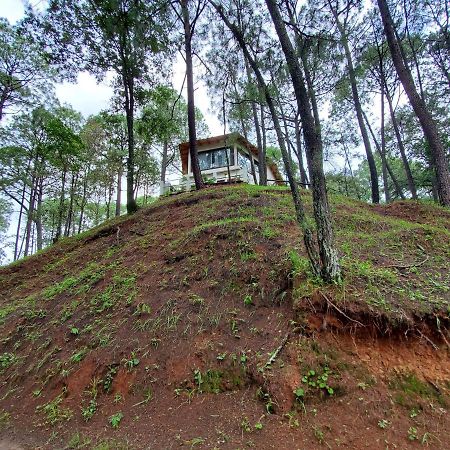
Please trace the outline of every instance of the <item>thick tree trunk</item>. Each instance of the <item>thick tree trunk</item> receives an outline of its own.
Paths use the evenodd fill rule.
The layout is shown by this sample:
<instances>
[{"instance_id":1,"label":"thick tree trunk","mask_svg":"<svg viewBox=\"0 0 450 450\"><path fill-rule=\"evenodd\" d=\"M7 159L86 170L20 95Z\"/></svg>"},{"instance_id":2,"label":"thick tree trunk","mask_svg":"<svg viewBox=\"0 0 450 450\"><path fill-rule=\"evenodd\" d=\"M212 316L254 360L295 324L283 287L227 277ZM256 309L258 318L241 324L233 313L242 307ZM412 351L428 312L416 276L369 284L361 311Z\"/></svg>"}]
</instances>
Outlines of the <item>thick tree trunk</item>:
<instances>
[{"instance_id":1,"label":"thick tree trunk","mask_svg":"<svg viewBox=\"0 0 450 450\"><path fill-rule=\"evenodd\" d=\"M123 78L125 90L125 105L127 129L128 147L127 170L127 213L132 214L136 212L138 208L135 198L134 181L134 154L135 150L134 139L134 81L131 75L125 74L124 73Z\"/></svg>"},{"instance_id":2,"label":"thick tree trunk","mask_svg":"<svg viewBox=\"0 0 450 450\"><path fill-rule=\"evenodd\" d=\"M395 68L412 107L415 113L418 118L430 148L432 158L432 162L435 170L439 197L441 204L445 206L450 206L450 172L444 146L440 138L437 126L426 106L423 100L418 93L413 80L410 70L405 64L401 54L401 49L400 44L397 40L395 34L394 26L386 0L377 0L382 20L387 41Z\"/></svg>"},{"instance_id":3,"label":"thick tree trunk","mask_svg":"<svg viewBox=\"0 0 450 450\"><path fill-rule=\"evenodd\" d=\"M197 190L203 188L203 183L198 158L197 146L196 129L195 107L194 92L193 69L192 57L191 38L192 40L188 4L188 0L180 0L181 5L184 29L185 56L186 64L186 71L188 111L189 144L191 161L191 167L196 187Z\"/></svg>"},{"instance_id":4,"label":"thick tree trunk","mask_svg":"<svg viewBox=\"0 0 450 450\"><path fill-rule=\"evenodd\" d=\"M341 44L344 49L345 56L347 61L347 66L353 101L359 127L365 150L370 172L371 189L372 203L379 203L380 199L379 192L378 174L368 134L364 122L362 108L357 87L356 78L352 57L349 46L347 35L338 17L338 13L329 1L330 8L333 15L340 34L340 38Z\"/></svg>"},{"instance_id":5,"label":"thick tree trunk","mask_svg":"<svg viewBox=\"0 0 450 450\"><path fill-rule=\"evenodd\" d=\"M299 192L298 186L295 181L284 141L276 109L270 91L265 82L258 65L251 55L241 32L235 25L230 22L224 13L221 6L210 1L226 25L230 29L242 50L245 57L252 69L255 75L260 88L264 94L269 110L271 114L278 142L282 155L285 168L292 194L297 220L303 232L304 243L311 263L312 270L316 275L320 275L320 265L314 245L313 235L306 218L303 202Z\"/></svg>"},{"instance_id":6,"label":"thick tree trunk","mask_svg":"<svg viewBox=\"0 0 450 450\"><path fill-rule=\"evenodd\" d=\"M37 251L42 250L43 246L43 234L42 215L42 211L43 189L43 177L41 176L38 183L38 189L37 200L36 213L34 219L36 227L36 239Z\"/></svg>"},{"instance_id":7,"label":"thick tree trunk","mask_svg":"<svg viewBox=\"0 0 450 450\"><path fill-rule=\"evenodd\" d=\"M321 276L326 281L332 281L340 279L341 273L338 256L335 246L329 205L323 168L323 151L320 131L316 125L311 111L311 107L301 68L293 46L287 33L285 25L275 0L265 0L284 53L292 81L299 111L303 126L304 137L308 162L311 172L311 177L314 215L316 223L321 264Z\"/></svg>"}]
</instances>

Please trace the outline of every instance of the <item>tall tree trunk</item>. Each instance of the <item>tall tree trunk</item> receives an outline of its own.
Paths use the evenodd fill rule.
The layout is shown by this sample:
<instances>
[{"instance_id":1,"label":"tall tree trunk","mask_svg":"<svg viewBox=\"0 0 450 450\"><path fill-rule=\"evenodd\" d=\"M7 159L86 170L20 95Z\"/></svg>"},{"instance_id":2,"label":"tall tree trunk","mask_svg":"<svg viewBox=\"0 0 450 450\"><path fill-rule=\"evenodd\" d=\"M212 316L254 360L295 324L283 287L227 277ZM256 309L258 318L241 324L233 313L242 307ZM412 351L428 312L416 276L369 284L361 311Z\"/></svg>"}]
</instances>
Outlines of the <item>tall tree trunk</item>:
<instances>
[{"instance_id":1,"label":"tall tree trunk","mask_svg":"<svg viewBox=\"0 0 450 450\"><path fill-rule=\"evenodd\" d=\"M267 176L266 161L266 157L263 146L262 137L262 132L258 116L257 105L253 98L251 101L252 112L257 142L258 153L259 173L259 185L267 185ZM245 65L247 78L247 82L248 82L250 86L253 82L251 74L251 70L247 60L244 61Z\"/></svg>"},{"instance_id":2,"label":"tall tree trunk","mask_svg":"<svg viewBox=\"0 0 450 450\"><path fill-rule=\"evenodd\" d=\"M388 178L386 162L386 151L385 128L385 107L384 94L382 89L381 96L381 127L380 131L381 135L381 153L385 156L381 158L382 162L382 171L383 185L385 197L385 203L391 203L390 190L389 192Z\"/></svg>"},{"instance_id":3,"label":"tall tree trunk","mask_svg":"<svg viewBox=\"0 0 450 450\"><path fill-rule=\"evenodd\" d=\"M42 211L43 189L43 177L41 176L38 183L37 203L36 212L34 219L36 227L36 239L37 251L42 250L43 246L43 236L42 215Z\"/></svg>"},{"instance_id":4,"label":"tall tree trunk","mask_svg":"<svg viewBox=\"0 0 450 450\"><path fill-rule=\"evenodd\" d=\"M338 256L335 246L329 205L323 168L323 150L320 130L316 125L312 114L310 101L300 65L296 53L287 33L285 25L275 0L265 0L276 30L287 64L293 85L299 111L303 126L303 131L308 162L311 172L311 177L314 215L316 223L321 264L321 277L328 282L340 279L341 273Z\"/></svg>"},{"instance_id":5,"label":"tall tree trunk","mask_svg":"<svg viewBox=\"0 0 450 450\"><path fill-rule=\"evenodd\" d=\"M299 192L298 186L294 178L288 155L282 133L275 105L268 87L265 82L258 65L249 52L247 45L241 32L235 24L231 23L224 13L221 5L219 5L210 0L210 1L226 25L230 30L238 42L245 57L252 69L255 75L260 88L264 94L268 108L271 114L278 142L282 155L285 168L292 194L297 220L303 232L304 243L311 263L311 269L316 275L320 275L320 265L314 245L313 234L306 218L303 202Z\"/></svg>"},{"instance_id":6,"label":"tall tree trunk","mask_svg":"<svg viewBox=\"0 0 450 450\"><path fill-rule=\"evenodd\" d=\"M59 240L62 234L62 226L64 210L65 198L65 187L67 171L64 167L62 174L61 183L62 181L58 210L57 228L55 238L54 240L57 241Z\"/></svg>"},{"instance_id":7,"label":"tall tree trunk","mask_svg":"<svg viewBox=\"0 0 450 450\"><path fill-rule=\"evenodd\" d=\"M18 260L19 254L19 249L20 231L23 212L26 209L24 205L25 201L26 189L26 183L24 180L22 191L20 206L19 214L17 224L15 243L14 250L14 261Z\"/></svg>"},{"instance_id":8,"label":"tall tree trunk","mask_svg":"<svg viewBox=\"0 0 450 450\"><path fill-rule=\"evenodd\" d=\"M418 118L429 145L438 187L438 193L441 204L445 206L450 206L450 172L444 146L440 138L437 126L430 113L425 103L418 93L413 80L410 70L405 64L402 57L400 44L396 38L395 33L394 26L386 0L377 0L382 20L387 41L395 68L412 107L415 113Z\"/></svg>"},{"instance_id":9,"label":"tall tree trunk","mask_svg":"<svg viewBox=\"0 0 450 450\"><path fill-rule=\"evenodd\" d=\"M33 175L32 180L30 194L26 226L25 241L24 256L28 256L30 248L30 244L32 231L33 217L35 213L35 206L37 186L37 177Z\"/></svg>"},{"instance_id":10,"label":"tall tree trunk","mask_svg":"<svg viewBox=\"0 0 450 450\"><path fill-rule=\"evenodd\" d=\"M65 226L64 236L68 237L70 234L71 227L73 219L74 211L75 190L78 178L78 173L76 174L72 173L70 192L69 205Z\"/></svg>"},{"instance_id":11,"label":"tall tree trunk","mask_svg":"<svg viewBox=\"0 0 450 450\"><path fill-rule=\"evenodd\" d=\"M394 173L391 168L389 163L386 157L385 153L382 152L381 147L376 138L366 114L365 114L363 110L364 118L365 120L373 141L375 145L379 155L383 162L382 162L385 166L393 182L397 196L402 199L406 199L403 193L399 183Z\"/></svg>"},{"instance_id":12,"label":"tall tree trunk","mask_svg":"<svg viewBox=\"0 0 450 450\"><path fill-rule=\"evenodd\" d=\"M134 138L134 80L132 76L127 73L126 69L124 69L123 79L125 90L125 105L127 129L128 147L127 170L127 213L132 214L136 212L138 208L135 197L134 182L134 155L135 151Z\"/></svg>"},{"instance_id":13,"label":"tall tree trunk","mask_svg":"<svg viewBox=\"0 0 450 450\"><path fill-rule=\"evenodd\" d=\"M392 99L385 83L386 91L386 96L388 103L391 119L395 134L398 146L406 175L409 189L411 193L413 199L418 199L417 194L416 187L410 167L403 142L398 124L393 107Z\"/></svg>"},{"instance_id":14,"label":"tall tree trunk","mask_svg":"<svg viewBox=\"0 0 450 450\"><path fill-rule=\"evenodd\" d=\"M165 185L168 155L168 143L166 139L163 143L162 154L161 170L160 175L160 181L163 186Z\"/></svg>"},{"instance_id":15,"label":"tall tree trunk","mask_svg":"<svg viewBox=\"0 0 450 450\"><path fill-rule=\"evenodd\" d=\"M297 149L296 153L299 165L301 180L302 185L306 188L308 188L308 178L304 166L302 146L301 139L301 134L300 123L298 117L298 113L295 118L295 127L296 145Z\"/></svg>"},{"instance_id":16,"label":"tall tree trunk","mask_svg":"<svg viewBox=\"0 0 450 450\"><path fill-rule=\"evenodd\" d=\"M186 64L187 95L188 99L188 119L189 143L191 162L191 168L193 173L195 184L197 190L203 188L203 183L198 158L196 128L194 90L193 71L192 54L191 39L192 41L190 19L189 15L188 0L180 0L184 29L185 56Z\"/></svg>"},{"instance_id":17,"label":"tall tree trunk","mask_svg":"<svg viewBox=\"0 0 450 450\"><path fill-rule=\"evenodd\" d=\"M120 167L117 174L117 190L115 208L115 217L120 216L121 212L121 193L122 173L122 166L120 166Z\"/></svg>"},{"instance_id":18,"label":"tall tree trunk","mask_svg":"<svg viewBox=\"0 0 450 450\"><path fill-rule=\"evenodd\" d=\"M329 1L329 5L339 31L341 44L344 49L351 88L353 101L359 127L365 150L370 172L371 190L372 203L379 203L380 199L379 192L378 174L368 134L364 122L362 108L357 87L356 78L352 57L346 32L338 17L338 12L332 5L330 0Z\"/></svg>"}]
</instances>

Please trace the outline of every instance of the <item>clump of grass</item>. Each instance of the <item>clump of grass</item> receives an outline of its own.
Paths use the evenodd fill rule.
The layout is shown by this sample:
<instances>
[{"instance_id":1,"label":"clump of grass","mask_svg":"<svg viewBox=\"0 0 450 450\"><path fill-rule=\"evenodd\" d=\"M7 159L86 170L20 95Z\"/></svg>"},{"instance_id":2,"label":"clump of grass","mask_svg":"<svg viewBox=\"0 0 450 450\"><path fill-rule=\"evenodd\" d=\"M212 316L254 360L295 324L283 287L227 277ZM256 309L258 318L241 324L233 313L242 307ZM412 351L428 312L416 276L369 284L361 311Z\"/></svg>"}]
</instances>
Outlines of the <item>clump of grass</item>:
<instances>
[{"instance_id":1,"label":"clump of grass","mask_svg":"<svg viewBox=\"0 0 450 450\"><path fill-rule=\"evenodd\" d=\"M63 393L62 393L49 402L36 408L37 412L42 412L45 416L47 424L54 425L57 423L67 421L71 419L73 415L73 411L68 408L64 408L60 405L63 401Z\"/></svg>"}]
</instances>

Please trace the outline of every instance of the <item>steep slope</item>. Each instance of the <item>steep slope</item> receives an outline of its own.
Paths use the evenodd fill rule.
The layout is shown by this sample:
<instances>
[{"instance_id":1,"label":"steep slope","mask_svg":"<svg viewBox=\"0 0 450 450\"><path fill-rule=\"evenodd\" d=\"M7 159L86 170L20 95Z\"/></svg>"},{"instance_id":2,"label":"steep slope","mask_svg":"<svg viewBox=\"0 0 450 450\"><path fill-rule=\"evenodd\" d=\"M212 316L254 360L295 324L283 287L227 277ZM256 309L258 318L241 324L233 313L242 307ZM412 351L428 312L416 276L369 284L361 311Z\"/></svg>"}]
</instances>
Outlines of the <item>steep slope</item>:
<instances>
[{"instance_id":1,"label":"steep slope","mask_svg":"<svg viewBox=\"0 0 450 450\"><path fill-rule=\"evenodd\" d=\"M109 222L76 238L68 239L39 254L0 270L1 295L0 304L0 432L4 440L28 448L143 448L166 449L181 447L283 449L331 447L361 448L450 447L448 407L450 385L449 330L450 296L450 212L432 205L408 202L376 207L344 198L333 198L336 232L346 278L341 285L324 286L310 276L289 193L285 189L235 186L212 188L162 199L132 217ZM303 195L310 208L309 195Z\"/></svg>"}]
</instances>

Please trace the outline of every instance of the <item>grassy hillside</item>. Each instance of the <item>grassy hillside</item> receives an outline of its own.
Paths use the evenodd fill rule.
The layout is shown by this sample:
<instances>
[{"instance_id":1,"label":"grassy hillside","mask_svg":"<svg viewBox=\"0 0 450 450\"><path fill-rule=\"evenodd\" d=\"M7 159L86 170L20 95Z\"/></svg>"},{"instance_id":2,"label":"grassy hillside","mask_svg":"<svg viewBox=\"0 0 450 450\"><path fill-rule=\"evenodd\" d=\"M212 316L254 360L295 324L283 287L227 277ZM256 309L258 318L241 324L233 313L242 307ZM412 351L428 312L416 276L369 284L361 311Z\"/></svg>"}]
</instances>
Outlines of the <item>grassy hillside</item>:
<instances>
[{"instance_id":1,"label":"grassy hillside","mask_svg":"<svg viewBox=\"0 0 450 450\"><path fill-rule=\"evenodd\" d=\"M373 206L340 197L332 198L336 235L346 279L340 285L324 286L310 275L289 192L283 188L215 187L162 199L130 218L123 217L74 238L67 239L37 255L0 270L0 441L29 448L209 448L229 449L362 448L450 447L448 410L450 386L449 329L450 305L450 211L426 204L401 201L388 206ZM310 197L304 194L306 204L310 207Z\"/></svg>"}]
</instances>

